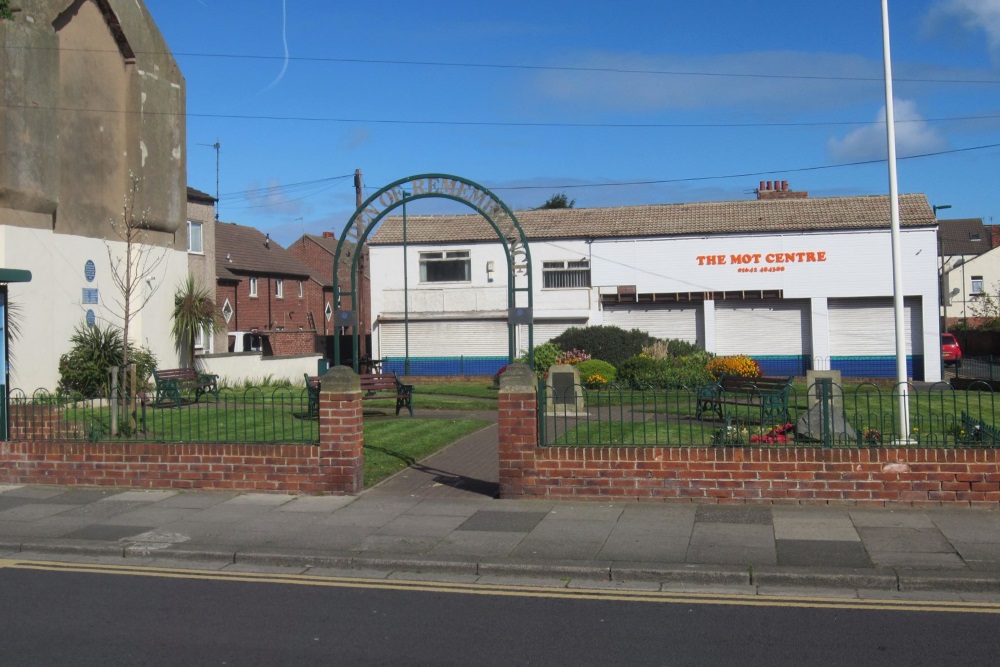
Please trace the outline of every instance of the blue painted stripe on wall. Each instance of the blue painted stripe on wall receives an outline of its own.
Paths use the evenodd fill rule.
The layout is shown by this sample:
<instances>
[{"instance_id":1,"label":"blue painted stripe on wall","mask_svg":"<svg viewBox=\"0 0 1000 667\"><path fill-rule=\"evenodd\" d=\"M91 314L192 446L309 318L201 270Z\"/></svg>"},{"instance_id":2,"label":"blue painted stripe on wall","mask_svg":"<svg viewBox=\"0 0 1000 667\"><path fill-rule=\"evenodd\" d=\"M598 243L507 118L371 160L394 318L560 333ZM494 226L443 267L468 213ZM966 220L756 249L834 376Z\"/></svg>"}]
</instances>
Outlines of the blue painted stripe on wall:
<instances>
[{"instance_id":1,"label":"blue painted stripe on wall","mask_svg":"<svg viewBox=\"0 0 1000 667\"><path fill-rule=\"evenodd\" d=\"M410 375L427 376L454 375L482 376L493 375L503 366L508 363L508 357L410 357ZM384 358L382 362L383 370L387 372L391 371L399 375L405 374L405 358Z\"/></svg>"}]
</instances>

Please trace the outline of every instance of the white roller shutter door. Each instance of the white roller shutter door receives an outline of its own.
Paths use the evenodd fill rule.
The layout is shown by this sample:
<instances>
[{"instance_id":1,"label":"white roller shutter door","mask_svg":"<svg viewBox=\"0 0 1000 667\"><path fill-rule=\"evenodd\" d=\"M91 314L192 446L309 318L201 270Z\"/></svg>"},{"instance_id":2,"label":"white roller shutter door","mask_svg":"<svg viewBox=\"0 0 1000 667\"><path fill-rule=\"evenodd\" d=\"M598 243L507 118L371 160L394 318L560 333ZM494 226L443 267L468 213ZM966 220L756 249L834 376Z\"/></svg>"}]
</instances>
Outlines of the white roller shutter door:
<instances>
[{"instance_id":1,"label":"white roller shutter door","mask_svg":"<svg viewBox=\"0 0 1000 667\"><path fill-rule=\"evenodd\" d=\"M830 347L831 355L837 357L860 356L895 356L895 333L893 300L889 297L881 298L829 299ZM904 318L906 349L908 355L923 353L923 334L919 298L906 298L904 302Z\"/></svg>"},{"instance_id":2,"label":"white roller shutter door","mask_svg":"<svg viewBox=\"0 0 1000 667\"><path fill-rule=\"evenodd\" d=\"M810 306L808 301L781 300L777 301L737 302L716 302L715 308L716 326L716 352L720 355L744 354L754 356L798 356L811 354Z\"/></svg>"},{"instance_id":3,"label":"white roller shutter door","mask_svg":"<svg viewBox=\"0 0 1000 667\"><path fill-rule=\"evenodd\" d=\"M504 356L508 355L508 330L506 322L501 320L475 321L427 321L409 322L409 352L411 357ZM401 357L405 355L404 322L382 322L379 327L380 356L384 357Z\"/></svg>"},{"instance_id":4,"label":"white roller shutter door","mask_svg":"<svg viewBox=\"0 0 1000 667\"><path fill-rule=\"evenodd\" d=\"M643 307L635 305L626 306L617 305L604 307L604 325L616 326L626 330L639 329L648 332L651 336L661 339L679 339L704 346L704 339L700 306L672 307Z\"/></svg>"}]
</instances>

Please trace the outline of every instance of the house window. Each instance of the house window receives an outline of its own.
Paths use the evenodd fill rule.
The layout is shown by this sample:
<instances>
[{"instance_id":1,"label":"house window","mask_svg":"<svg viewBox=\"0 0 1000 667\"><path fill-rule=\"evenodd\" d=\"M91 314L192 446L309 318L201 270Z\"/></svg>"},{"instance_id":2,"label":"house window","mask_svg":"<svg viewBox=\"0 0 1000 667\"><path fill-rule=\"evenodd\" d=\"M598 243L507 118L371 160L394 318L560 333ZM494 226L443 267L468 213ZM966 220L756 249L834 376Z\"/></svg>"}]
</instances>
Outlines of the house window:
<instances>
[{"instance_id":1,"label":"house window","mask_svg":"<svg viewBox=\"0 0 1000 667\"><path fill-rule=\"evenodd\" d=\"M258 283L256 277L249 277L249 297L258 297Z\"/></svg>"},{"instance_id":2,"label":"house window","mask_svg":"<svg viewBox=\"0 0 1000 667\"><path fill-rule=\"evenodd\" d=\"M222 314L226 323L228 325L232 318L234 314L234 310L227 296L222 309Z\"/></svg>"},{"instance_id":3,"label":"house window","mask_svg":"<svg viewBox=\"0 0 1000 667\"><path fill-rule=\"evenodd\" d=\"M196 351L201 351L205 353L212 353L212 337L211 332L206 328L199 329L194 341L194 346Z\"/></svg>"},{"instance_id":4,"label":"house window","mask_svg":"<svg viewBox=\"0 0 1000 667\"><path fill-rule=\"evenodd\" d=\"M191 253L203 254L203 225L201 222L187 221L188 233L188 252Z\"/></svg>"},{"instance_id":5,"label":"house window","mask_svg":"<svg viewBox=\"0 0 1000 667\"><path fill-rule=\"evenodd\" d=\"M275 279L275 296L279 299L283 298L283 279Z\"/></svg>"},{"instance_id":6,"label":"house window","mask_svg":"<svg viewBox=\"0 0 1000 667\"><path fill-rule=\"evenodd\" d=\"M984 293L984 282L982 276L972 276L971 283L971 295L975 296Z\"/></svg>"},{"instance_id":7,"label":"house window","mask_svg":"<svg viewBox=\"0 0 1000 667\"><path fill-rule=\"evenodd\" d=\"M303 298L304 294L304 290L303 281L299 280L301 281L298 281L298 298Z\"/></svg>"},{"instance_id":8,"label":"house window","mask_svg":"<svg viewBox=\"0 0 1000 667\"><path fill-rule=\"evenodd\" d=\"M470 251L446 251L444 252L426 252L420 253L420 282L471 282L471 266Z\"/></svg>"},{"instance_id":9,"label":"house window","mask_svg":"<svg viewBox=\"0 0 1000 667\"><path fill-rule=\"evenodd\" d=\"M585 288L591 286L591 278L589 260L582 260L578 261L543 261L543 288Z\"/></svg>"}]
</instances>

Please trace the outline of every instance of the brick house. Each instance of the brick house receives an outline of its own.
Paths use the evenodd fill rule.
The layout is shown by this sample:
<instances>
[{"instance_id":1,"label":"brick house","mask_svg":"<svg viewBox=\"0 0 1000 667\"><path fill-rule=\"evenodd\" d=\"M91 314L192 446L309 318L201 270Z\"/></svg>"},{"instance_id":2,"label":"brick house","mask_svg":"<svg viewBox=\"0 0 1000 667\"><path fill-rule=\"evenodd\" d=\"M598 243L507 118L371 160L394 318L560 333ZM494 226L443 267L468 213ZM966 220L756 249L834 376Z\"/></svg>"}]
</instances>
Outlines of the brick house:
<instances>
[{"instance_id":1,"label":"brick house","mask_svg":"<svg viewBox=\"0 0 1000 667\"><path fill-rule=\"evenodd\" d=\"M306 234L289 246L288 250L302 261L307 264L322 277L332 298L332 268L338 242L338 238L331 232L323 232L322 236ZM358 290L361 296L361 302L358 311L358 320L362 327L363 336L359 339L360 355L364 356L370 351L371 321L370 265L368 261L368 250L366 246L361 263L362 273L358 281ZM350 270L355 244L349 241L345 248L345 254L339 272L340 290L345 291L350 289ZM342 300L341 309L352 309L351 299L348 295ZM333 333L332 329L324 331L329 335ZM333 358L332 348L327 356Z\"/></svg>"},{"instance_id":2,"label":"brick house","mask_svg":"<svg viewBox=\"0 0 1000 667\"><path fill-rule=\"evenodd\" d=\"M321 348L320 336L326 333L328 317L333 311L331 293L321 275L257 229L230 223L216 223L215 228L216 300L226 325L228 337L227 349L231 352L258 350L266 355L283 356L313 353Z\"/></svg>"}]
</instances>

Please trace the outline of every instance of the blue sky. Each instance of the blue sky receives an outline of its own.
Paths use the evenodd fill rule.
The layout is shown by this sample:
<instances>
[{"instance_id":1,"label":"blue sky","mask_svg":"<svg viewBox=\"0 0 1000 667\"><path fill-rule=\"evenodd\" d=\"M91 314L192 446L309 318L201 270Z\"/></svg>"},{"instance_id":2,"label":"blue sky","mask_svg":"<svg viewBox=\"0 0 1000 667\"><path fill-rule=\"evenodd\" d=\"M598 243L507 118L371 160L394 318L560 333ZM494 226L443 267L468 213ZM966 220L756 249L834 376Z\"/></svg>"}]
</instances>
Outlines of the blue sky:
<instances>
[{"instance_id":1,"label":"blue sky","mask_svg":"<svg viewBox=\"0 0 1000 667\"><path fill-rule=\"evenodd\" d=\"M884 194L889 191L886 163L848 165L885 157L881 3L877 0L843 0L836 2L705 0L698 2L549 0L492 2L338 2L303 0L145 0L187 79L188 184L214 195L217 157L210 144L220 142L221 219L259 227L287 246L304 232L340 231L354 210L353 171L363 169L366 195L399 178L432 171L460 175L489 187L515 209L535 206L564 191L579 207L747 199L761 180L784 180L813 196ZM933 155L899 160L899 192L926 192L931 204L952 206L939 217L980 217L1000 224L999 149L1000 139L1000 0L889 0L898 156ZM449 210L440 200L420 200L410 213L437 213Z\"/></svg>"}]
</instances>

